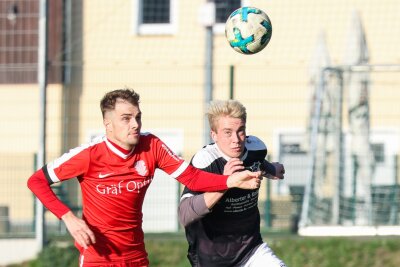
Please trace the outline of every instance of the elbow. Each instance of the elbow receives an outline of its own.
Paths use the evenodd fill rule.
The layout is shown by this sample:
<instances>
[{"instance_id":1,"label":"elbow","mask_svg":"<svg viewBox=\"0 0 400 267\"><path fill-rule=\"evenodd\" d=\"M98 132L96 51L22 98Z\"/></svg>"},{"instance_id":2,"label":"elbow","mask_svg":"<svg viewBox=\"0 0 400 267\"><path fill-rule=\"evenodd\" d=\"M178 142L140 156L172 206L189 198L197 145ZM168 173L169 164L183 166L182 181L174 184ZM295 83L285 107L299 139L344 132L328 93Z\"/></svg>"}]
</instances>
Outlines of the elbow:
<instances>
[{"instance_id":1,"label":"elbow","mask_svg":"<svg viewBox=\"0 0 400 267\"><path fill-rule=\"evenodd\" d=\"M185 217L185 213L184 210L183 205L179 204L178 211L178 218L179 222L182 226L186 228L190 223L187 221L189 221L187 217L186 215Z\"/></svg>"},{"instance_id":2,"label":"elbow","mask_svg":"<svg viewBox=\"0 0 400 267\"><path fill-rule=\"evenodd\" d=\"M33 174L27 181L27 186L32 192L34 187L35 181L34 183L35 178Z\"/></svg>"},{"instance_id":3,"label":"elbow","mask_svg":"<svg viewBox=\"0 0 400 267\"><path fill-rule=\"evenodd\" d=\"M27 187L34 193L41 188L43 188L43 186L49 185L46 179L42 170L38 170L29 177L27 181Z\"/></svg>"}]
</instances>

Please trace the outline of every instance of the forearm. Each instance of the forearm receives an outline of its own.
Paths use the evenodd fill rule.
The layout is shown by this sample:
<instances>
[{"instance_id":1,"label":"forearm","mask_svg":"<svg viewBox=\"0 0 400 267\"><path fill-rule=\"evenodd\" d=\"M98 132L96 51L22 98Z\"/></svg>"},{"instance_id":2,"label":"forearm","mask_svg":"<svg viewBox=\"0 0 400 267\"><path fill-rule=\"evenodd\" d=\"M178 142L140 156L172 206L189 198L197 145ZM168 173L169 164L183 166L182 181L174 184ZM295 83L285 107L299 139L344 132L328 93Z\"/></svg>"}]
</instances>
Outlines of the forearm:
<instances>
[{"instance_id":1,"label":"forearm","mask_svg":"<svg viewBox=\"0 0 400 267\"><path fill-rule=\"evenodd\" d=\"M67 213L70 209L60 201L54 193L49 184L42 170L38 170L29 178L27 183L28 187L36 196L43 204L44 206L60 219L63 215Z\"/></svg>"},{"instance_id":2,"label":"forearm","mask_svg":"<svg viewBox=\"0 0 400 267\"><path fill-rule=\"evenodd\" d=\"M221 199L225 192L225 191L221 192L208 192L204 193L204 200L207 207L210 210L214 207L217 202Z\"/></svg>"},{"instance_id":3,"label":"forearm","mask_svg":"<svg viewBox=\"0 0 400 267\"><path fill-rule=\"evenodd\" d=\"M219 175L203 171L200 170L190 165L189 165L185 171L177 177L178 181L186 186L191 190L200 192L215 191L219 191L228 189L227 184L228 175Z\"/></svg>"}]
</instances>

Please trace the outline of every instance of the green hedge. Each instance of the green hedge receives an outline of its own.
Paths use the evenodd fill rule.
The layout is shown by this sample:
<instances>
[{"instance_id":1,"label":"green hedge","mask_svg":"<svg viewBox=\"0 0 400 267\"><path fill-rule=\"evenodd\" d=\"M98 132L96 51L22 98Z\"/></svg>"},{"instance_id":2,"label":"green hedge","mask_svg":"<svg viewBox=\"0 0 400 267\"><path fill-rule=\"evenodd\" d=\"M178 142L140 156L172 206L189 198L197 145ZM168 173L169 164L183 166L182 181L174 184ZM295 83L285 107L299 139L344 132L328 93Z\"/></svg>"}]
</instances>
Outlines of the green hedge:
<instances>
[{"instance_id":1,"label":"green hedge","mask_svg":"<svg viewBox=\"0 0 400 267\"><path fill-rule=\"evenodd\" d=\"M274 236L267 236L263 238L280 258L284 260L288 267L361 267L396 267L400 266L400 238L383 238L379 237L373 238L306 238L295 236L288 236L284 237ZM187 244L182 234L174 235L165 234L163 235L146 235L146 249L149 254L149 259L152 267L190 267L186 258ZM78 252L70 242L56 242L52 241L43 251L36 260L18 265L13 265L13 267L48 267L52 266L71 267L78 267Z\"/></svg>"}]
</instances>

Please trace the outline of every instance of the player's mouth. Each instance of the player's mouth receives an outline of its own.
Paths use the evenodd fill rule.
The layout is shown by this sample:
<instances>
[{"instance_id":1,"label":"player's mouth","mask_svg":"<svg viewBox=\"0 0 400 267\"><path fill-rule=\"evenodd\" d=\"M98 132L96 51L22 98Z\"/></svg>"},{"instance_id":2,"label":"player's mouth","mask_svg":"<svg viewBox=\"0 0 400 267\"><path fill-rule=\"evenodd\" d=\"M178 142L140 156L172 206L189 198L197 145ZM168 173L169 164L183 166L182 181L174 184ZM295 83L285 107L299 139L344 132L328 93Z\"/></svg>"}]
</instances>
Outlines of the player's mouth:
<instances>
[{"instance_id":1,"label":"player's mouth","mask_svg":"<svg viewBox=\"0 0 400 267\"><path fill-rule=\"evenodd\" d=\"M241 152L242 148L241 150L241 147L237 147L230 149L235 152Z\"/></svg>"},{"instance_id":2,"label":"player's mouth","mask_svg":"<svg viewBox=\"0 0 400 267\"><path fill-rule=\"evenodd\" d=\"M139 136L139 132L131 132L130 134L129 132L129 136L136 137L138 137Z\"/></svg>"}]
</instances>

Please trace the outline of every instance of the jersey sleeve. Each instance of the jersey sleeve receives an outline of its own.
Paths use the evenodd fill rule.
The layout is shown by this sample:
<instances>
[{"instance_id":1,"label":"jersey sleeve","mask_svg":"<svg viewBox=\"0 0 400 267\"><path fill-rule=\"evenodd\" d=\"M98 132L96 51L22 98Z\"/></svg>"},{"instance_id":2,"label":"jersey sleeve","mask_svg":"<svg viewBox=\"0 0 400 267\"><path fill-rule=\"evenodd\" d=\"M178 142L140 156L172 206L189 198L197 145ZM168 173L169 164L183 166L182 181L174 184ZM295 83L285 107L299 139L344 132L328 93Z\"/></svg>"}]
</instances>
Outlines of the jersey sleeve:
<instances>
[{"instance_id":1,"label":"jersey sleeve","mask_svg":"<svg viewBox=\"0 0 400 267\"><path fill-rule=\"evenodd\" d=\"M210 211L207 207L204 198L204 194L199 194L201 195L189 196L183 195L181 199L181 201L178 208L178 215L180 223L185 227L192 223L197 221L202 218L207 214L211 212Z\"/></svg>"},{"instance_id":2,"label":"jersey sleeve","mask_svg":"<svg viewBox=\"0 0 400 267\"><path fill-rule=\"evenodd\" d=\"M211 212L207 207L204 197L204 192L198 192L190 190L187 186L184 187L178 209L178 215L180 223L185 227L201 219L205 216ZM203 151L199 151L191 160L191 165L201 170L210 173L218 172L212 168L210 159L208 154Z\"/></svg>"},{"instance_id":3,"label":"jersey sleeve","mask_svg":"<svg viewBox=\"0 0 400 267\"><path fill-rule=\"evenodd\" d=\"M51 183L55 183L77 177L85 173L89 167L90 157L90 152L88 148L84 146L82 146L72 149L67 153L64 154L60 157L49 163L42 168L46 177Z\"/></svg>"},{"instance_id":4,"label":"jersey sleeve","mask_svg":"<svg viewBox=\"0 0 400 267\"><path fill-rule=\"evenodd\" d=\"M89 162L90 156L88 149L84 145L71 150L60 157L42 167L42 169L34 173L28 180L28 187L44 205L49 210L60 219L62 216L70 210L54 193L50 186L52 184L79 176L87 170Z\"/></svg>"},{"instance_id":5,"label":"jersey sleeve","mask_svg":"<svg viewBox=\"0 0 400 267\"><path fill-rule=\"evenodd\" d=\"M60 201L51 188L48 180L46 178L42 168L36 172L28 179L27 184L28 187L36 196L43 204L44 206L60 219L66 213L71 210L64 204Z\"/></svg>"},{"instance_id":6,"label":"jersey sleeve","mask_svg":"<svg viewBox=\"0 0 400 267\"><path fill-rule=\"evenodd\" d=\"M198 169L190 165L188 165L184 172L177 177L178 181L188 187L191 191L210 192L219 191L228 189L227 184L228 175L220 175L206 172Z\"/></svg>"},{"instance_id":7,"label":"jersey sleeve","mask_svg":"<svg viewBox=\"0 0 400 267\"><path fill-rule=\"evenodd\" d=\"M157 167L161 169L173 177L178 181L186 186L190 189L196 191L200 191L204 192L209 191L218 191L227 189L227 183L228 175L218 175L202 171L190 165L177 155L164 144L160 139L156 138L155 140L155 144Z\"/></svg>"}]
</instances>

